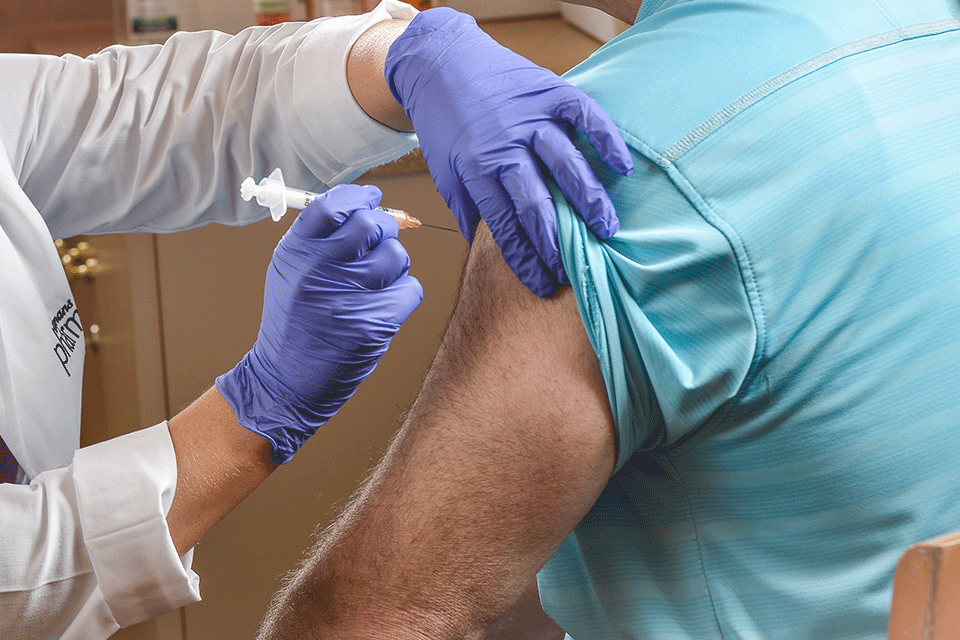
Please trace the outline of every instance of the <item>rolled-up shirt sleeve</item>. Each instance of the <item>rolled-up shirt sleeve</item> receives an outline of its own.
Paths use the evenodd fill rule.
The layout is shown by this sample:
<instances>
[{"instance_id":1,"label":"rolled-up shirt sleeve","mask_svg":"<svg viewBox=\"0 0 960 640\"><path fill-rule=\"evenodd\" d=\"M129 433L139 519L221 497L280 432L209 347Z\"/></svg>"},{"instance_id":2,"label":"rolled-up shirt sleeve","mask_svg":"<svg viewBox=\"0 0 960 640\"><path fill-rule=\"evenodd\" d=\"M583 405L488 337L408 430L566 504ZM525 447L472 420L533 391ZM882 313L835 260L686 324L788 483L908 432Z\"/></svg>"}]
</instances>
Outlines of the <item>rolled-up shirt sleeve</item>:
<instances>
[{"instance_id":1,"label":"rolled-up shirt sleeve","mask_svg":"<svg viewBox=\"0 0 960 640\"><path fill-rule=\"evenodd\" d=\"M177 475L175 455L167 426L163 424L76 451L74 462L74 479L83 540L102 595L121 628L199 600L199 577L190 570L192 551L179 558L165 521L176 489Z\"/></svg>"},{"instance_id":2,"label":"rolled-up shirt sleeve","mask_svg":"<svg viewBox=\"0 0 960 640\"><path fill-rule=\"evenodd\" d=\"M117 629L151 618L199 600L199 578L190 568L193 552L179 558L164 520L175 493L177 476L175 456L166 422L150 428L78 450L71 465L39 474L30 485L0 485L0 557L6 565L0 575L0 637L11 640L55 638L93 640L110 637Z\"/></svg>"},{"instance_id":3,"label":"rolled-up shirt sleeve","mask_svg":"<svg viewBox=\"0 0 960 640\"><path fill-rule=\"evenodd\" d=\"M291 97L278 95L278 100L290 100L294 121L290 125L294 143L300 148L299 155L309 157L311 148L325 148L327 157L339 159L340 167L332 167L327 185L349 182L370 168L391 160L412 150L416 143L415 135L398 133L367 116L354 99L347 83L345 70L348 55L356 39L373 24L391 19L411 19L418 13L412 7L396 0L384 0L371 12L357 16L346 16L333 21L320 21L299 47L293 60L291 79L283 87L290 87ZM331 122L336 122L336 135L331 135Z\"/></svg>"}]
</instances>

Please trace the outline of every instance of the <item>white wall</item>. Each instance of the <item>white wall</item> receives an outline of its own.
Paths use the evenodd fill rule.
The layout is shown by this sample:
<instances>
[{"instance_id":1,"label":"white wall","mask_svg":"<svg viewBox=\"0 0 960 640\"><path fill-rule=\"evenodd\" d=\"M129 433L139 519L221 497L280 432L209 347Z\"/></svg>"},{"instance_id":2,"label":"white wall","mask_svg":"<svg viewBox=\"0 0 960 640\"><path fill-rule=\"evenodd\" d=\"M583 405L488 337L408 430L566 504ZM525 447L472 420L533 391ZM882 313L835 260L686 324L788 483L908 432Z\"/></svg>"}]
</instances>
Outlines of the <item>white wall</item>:
<instances>
[{"instance_id":1,"label":"white wall","mask_svg":"<svg viewBox=\"0 0 960 640\"><path fill-rule=\"evenodd\" d=\"M446 0L442 4L471 15L478 19L494 19L525 16L555 14L559 11L558 0Z\"/></svg>"}]
</instances>

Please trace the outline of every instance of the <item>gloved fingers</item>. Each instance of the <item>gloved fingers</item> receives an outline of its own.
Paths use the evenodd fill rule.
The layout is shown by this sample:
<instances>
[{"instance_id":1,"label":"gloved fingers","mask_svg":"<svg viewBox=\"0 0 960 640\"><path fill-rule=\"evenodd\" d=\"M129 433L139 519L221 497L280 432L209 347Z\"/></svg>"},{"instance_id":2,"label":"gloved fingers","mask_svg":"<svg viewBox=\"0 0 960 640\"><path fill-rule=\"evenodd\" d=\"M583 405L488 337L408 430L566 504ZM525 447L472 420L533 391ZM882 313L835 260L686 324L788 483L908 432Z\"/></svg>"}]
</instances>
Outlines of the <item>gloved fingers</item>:
<instances>
[{"instance_id":1,"label":"gloved fingers","mask_svg":"<svg viewBox=\"0 0 960 640\"><path fill-rule=\"evenodd\" d=\"M492 235L507 264L522 283L538 296L547 297L556 293L559 287L558 280L545 265L521 224L513 209L513 203L504 191L501 199L509 204L499 204L502 214L485 218Z\"/></svg>"},{"instance_id":2,"label":"gloved fingers","mask_svg":"<svg viewBox=\"0 0 960 640\"><path fill-rule=\"evenodd\" d=\"M494 233L494 238L504 255L510 252L512 256L507 262L511 269L520 281L537 296L545 298L553 295L559 290L560 284L545 266L533 249L522 230L520 233L505 234L501 233Z\"/></svg>"},{"instance_id":3,"label":"gloved fingers","mask_svg":"<svg viewBox=\"0 0 960 640\"><path fill-rule=\"evenodd\" d=\"M572 142L565 131L559 128L545 127L536 131L532 138L533 150L544 164L574 209L584 220L589 228L598 236L604 239L612 237L619 228L619 221L615 209L605 189L585 158Z\"/></svg>"},{"instance_id":4,"label":"gloved fingers","mask_svg":"<svg viewBox=\"0 0 960 640\"><path fill-rule=\"evenodd\" d=\"M478 225L481 217L479 209L461 180L450 171L434 171L431 166L431 176L437 186L437 190L443 197L448 207L453 214L462 235L468 243L472 243ZM475 170L475 165L469 165L469 168ZM443 158L445 163L449 162L448 158Z\"/></svg>"},{"instance_id":5,"label":"gloved fingers","mask_svg":"<svg viewBox=\"0 0 960 640\"><path fill-rule=\"evenodd\" d=\"M325 238L342 225L354 211L372 209L378 205L383 197L381 191L373 185L362 185L345 184L333 187L312 202L299 214L291 227L291 232L303 238Z\"/></svg>"},{"instance_id":6,"label":"gloved fingers","mask_svg":"<svg viewBox=\"0 0 960 640\"><path fill-rule=\"evenodd\" d=\"M607 164L622 175L630 175L634 169L633 161L627 146L615 124L603 110L597 101L569 85L564 97L556 102L555 116L574 125L587 136L588 140Z\"/></svg>"},{"instance_id":7,"label":"gloved fingers","mask_svg":"<svg viewBox=\"0 0 960 640\"><path fill-rule=\"evenodd\" d=\"M390 238L385 240L377 245L363 256L351 269L354 273L353 281L358 285L366 289L373 290L385 289L408 273L410 265L409 254L398 240Z\"/></svg>"},{"instance_id":8,"label":"gloved fingers","mask_svg":"<svg viewBox=\"0 0 960 640\"><path fill-rule=\"evenodd\" d=\"M559 250L558 226L554 201L543 181L535 179L531 180L530 176L540 176L540 171L531 155L527 162L520 162L503 166L500 171L500 179L516 210L521 229L525 234L541 263L547 269L561 282L566 278Z\"/></svg>"},{"instance_id":9,"label":"gloved fingers","mask_svg":"<svg viewBox=\"0 0 960 640\"><path fill-rule=\"evenodd\" d=\"M402 325L418 307L422 301L424 296L422 285L415 277L409 275L405 275L395 281L390 286L391 292L393 293L396 304L396 312L394 318L398 325Z\"/></svg>"},{"instance_id":10,"label":"gloved fingers","mask_svg":"<svg viewBox=\"0 0 960 640\"><path fill-rule=\"evenodd\" d=\"M478 162L474 156L463 153L456 157L458 173L462 176L459 180L463 206L467 211L465 215L470 216L472 223L472 231L468 240L472 243L481 217L485 220L490 228L501 228L508 222L518 224L515 203L504 187L500 174L500 167L503 163L514 162L514 158L495 158L492 163L488 157L486 163ZM459 223L462 214L455 211Z\"/></svg>"},{"instance_id":11,"label":"gloved fingers","mask_svg":"<svg viewBox=\"0 0 960 640\"><path fill-rule=\"evenodd\" d=\"M331 335L331 342L335 344L346 334L352 334L356 342L365 344L364 353L368 355L385 351L390 340L423 300L423 289L421 284L416 278L406 273L378 289L374 288L353 291L349 297L349 301L341 310L341 318L348 314L352 319L351 326L344 327L340 333ZM360 352L354 350L349 357L355 364L360 362Z\"/></svg>"},{"instance_id":12,"label":"gloved fingers","mask_svg":"<svg viewBox=\"0 0 960 640\"><path fill-rule=\"evenodd\" d=\"M342 262L355 262L385 240L398 238L399 228L397 221L385 212L374 209L356 210L339 228L329 235L325 242L328 246L327 250L330 258L335 261Z\"/></svg>"}]
</instances>

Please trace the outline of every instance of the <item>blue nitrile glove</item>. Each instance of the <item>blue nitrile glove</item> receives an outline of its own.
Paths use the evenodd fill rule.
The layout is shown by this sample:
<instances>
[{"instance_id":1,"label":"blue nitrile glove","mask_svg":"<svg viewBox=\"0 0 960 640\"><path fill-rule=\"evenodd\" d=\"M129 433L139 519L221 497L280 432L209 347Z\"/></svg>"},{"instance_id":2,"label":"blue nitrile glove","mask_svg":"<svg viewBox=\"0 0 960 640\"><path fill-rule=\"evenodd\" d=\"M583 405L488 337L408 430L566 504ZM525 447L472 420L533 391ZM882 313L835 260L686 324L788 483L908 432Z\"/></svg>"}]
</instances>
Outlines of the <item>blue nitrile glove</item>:
<instances>
[{"instance_id":1,"label":"blue nitrile glove","mask_svg":"<svg viewBox=\"0 0 960 640\"><path fill-rule=\"evenodd\" d=\"M598 103L551 72L536 65L495 42L479 28L473 18L445 7L419 13L390 48L384 69L387 85L412 121L434 182L456 217L463 235L470 243L482 214L508 263L524 284L541 297L553 294L561 284L569 284L560 256L555 207L539 167L541 161L592 231L604 239L614 235L619 223L613 206L592 169L570 140L571 124L579 128L608 164L623 175L634 169L626 144Z\"/></svg>"},{"instance_id":2,"label":"blue nitrile glove","mask_svg":"<svg viewBox=\"0 0 960 640\"><path fill-rule=\"evenodd\" d=\"M398 225L388 214L374 209L383 197L379 189L373 186L341 185L328 191L302 211L276 247L266 277L262 320L256 344L236 367L216 380L216 387L234 410L241 425L271 441L277 463L287 462L301 445L351 397L360 383L372 372L396 332L423 299L421 283L408 274L409 256L397 239Z\"/></svg>"}]
</instances>

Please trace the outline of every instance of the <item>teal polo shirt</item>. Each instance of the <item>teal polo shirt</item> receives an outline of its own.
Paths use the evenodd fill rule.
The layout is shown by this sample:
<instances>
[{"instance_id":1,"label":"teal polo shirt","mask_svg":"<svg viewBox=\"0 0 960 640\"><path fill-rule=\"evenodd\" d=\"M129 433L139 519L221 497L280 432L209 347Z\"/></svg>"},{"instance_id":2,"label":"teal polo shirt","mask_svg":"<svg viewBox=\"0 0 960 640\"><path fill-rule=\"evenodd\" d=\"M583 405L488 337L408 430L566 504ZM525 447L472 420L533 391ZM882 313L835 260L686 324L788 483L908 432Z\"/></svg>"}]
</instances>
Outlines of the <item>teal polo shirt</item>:
<instances>
[{"instance_id":1,"label":"teal polo shirt","mask_svg":"<svg viewBox=\"0 0 960 640\"><path fill-rule=\"evenodd\" d=\"M539 574L543 606L573 639L885 639L893 570L899 555L913 543L960 527L960 3L943 0L645 0L635 25L565 76L601 102L631 147L638 170L630 177L617 176L582 143L618 210L622 229L607 242L594 237L556 191L563 257L587 332L600 361L618 434L617 468L598 502Z\"/></svg>"}]
</instances>

